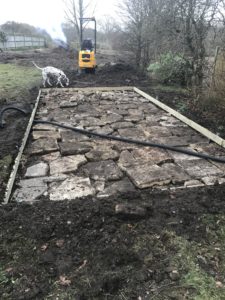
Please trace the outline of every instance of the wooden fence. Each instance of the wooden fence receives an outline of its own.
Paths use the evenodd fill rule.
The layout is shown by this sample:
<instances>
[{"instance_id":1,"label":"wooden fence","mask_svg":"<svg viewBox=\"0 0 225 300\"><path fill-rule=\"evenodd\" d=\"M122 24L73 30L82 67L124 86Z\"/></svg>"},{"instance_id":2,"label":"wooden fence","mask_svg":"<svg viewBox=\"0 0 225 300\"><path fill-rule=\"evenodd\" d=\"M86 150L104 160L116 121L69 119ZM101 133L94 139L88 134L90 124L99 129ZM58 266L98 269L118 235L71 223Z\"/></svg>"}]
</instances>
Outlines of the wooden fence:
<instances>
[{"instance_id":1,"label":"wooden fence","mask_svg":"<svg viewBox=\"0 0 225 300\"><path fill-rule=\"evenodd\" d=\"M6 42L0 42L0 48L4 50L5 49L29 48L40 47L44 47L46 46L46 42L44 38L34 36L16 35L7 35L6 38Z\"/></svg>"}]
</instances>

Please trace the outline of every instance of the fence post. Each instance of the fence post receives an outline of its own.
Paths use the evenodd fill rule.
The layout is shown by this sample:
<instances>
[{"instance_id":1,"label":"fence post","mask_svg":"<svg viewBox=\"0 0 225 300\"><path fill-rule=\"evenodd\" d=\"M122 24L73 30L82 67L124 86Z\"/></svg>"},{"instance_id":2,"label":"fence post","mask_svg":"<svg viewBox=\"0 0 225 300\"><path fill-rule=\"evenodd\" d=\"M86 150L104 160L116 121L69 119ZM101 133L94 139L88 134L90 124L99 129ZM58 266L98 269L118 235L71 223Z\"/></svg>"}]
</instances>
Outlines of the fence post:
<instances>
[{"instance_id":1,"label":"fence post","mask_svg":"<svg viewBox=\"0 0 225 300\"><path fill-rule=\"evenodd\" d=\"M15 33L13 33L14 39L14 48L16 49L17 48L15 36Z\"/></svg>"}]
</instances>

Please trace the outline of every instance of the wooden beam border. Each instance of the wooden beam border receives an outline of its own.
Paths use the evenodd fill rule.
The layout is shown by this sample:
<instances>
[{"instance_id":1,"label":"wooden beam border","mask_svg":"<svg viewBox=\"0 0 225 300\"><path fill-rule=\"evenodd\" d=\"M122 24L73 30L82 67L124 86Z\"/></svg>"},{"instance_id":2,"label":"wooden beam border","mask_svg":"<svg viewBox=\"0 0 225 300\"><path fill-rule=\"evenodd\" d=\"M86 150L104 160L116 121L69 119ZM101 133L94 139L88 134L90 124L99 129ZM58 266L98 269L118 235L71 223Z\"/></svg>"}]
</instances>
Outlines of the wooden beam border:
<instances>
[{"instance_id":1,"label":"wooden beam border","mask_svg":"<svg viewBox=\"0 0 225 300\"><path fill-rule=\"evenodd\" d=\"M15 180L20 162L22 155L28 139L33 122L36 112L40 99L41 94L41 90L39 90L39 93L33 110L31 116L21 145L17 156L14 163L8 182L5 193L5 195L3 203L6 204L8 203L11 196L12 190Z\"/></svg>"},{"instance_id":2,"label":"wooden beam border","mask_svg":"<svg viewBox=\"0 0 225 300\"><path fill-rule=\"evenodd\" d=\"M178 112L166 105L152 97L151 96L135 87L134 86L134 91L145 98L149 100L149 101L162 109L178 119L206 137L224 148L225 148L225 140L195 122L184 116Z\"/></svg>"}]
</instances>

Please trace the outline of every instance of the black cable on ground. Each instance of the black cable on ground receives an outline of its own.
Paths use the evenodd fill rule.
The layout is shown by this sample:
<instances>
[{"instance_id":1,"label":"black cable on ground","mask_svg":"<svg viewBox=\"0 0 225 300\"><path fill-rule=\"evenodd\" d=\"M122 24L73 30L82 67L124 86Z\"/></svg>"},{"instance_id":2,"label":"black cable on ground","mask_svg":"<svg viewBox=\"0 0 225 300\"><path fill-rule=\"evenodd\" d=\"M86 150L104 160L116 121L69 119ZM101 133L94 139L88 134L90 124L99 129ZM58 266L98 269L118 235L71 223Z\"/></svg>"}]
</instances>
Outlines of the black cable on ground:
<instances>
[{"instance_id":1,"label":"black cable on ground","mask_svg":"<svg viewBox=\"0 0 225 300\"><path fill-rule=\"evenodd\" d=\"M88 131L88 130L76 128L71 126L65 125L55 122L40 120L34 120L33 124L46 124L70 130L84 135L98 137L103 139L112 140L133 144L139 145L147 147L153 147L157 148L164 149L180 153L193 156L211 160L216 162L225 163L225 159L211 156L203 153L199 153L188 150L183 149L176 147L161 144L153 143L145 141L135 140L127 138L97 133Z\"/></svg>"},{"instance_id":2,"label":"black cable on ground","mask_svg":"<svg viewBox=\"0 0 225 300\"><path fill-rule=\"evenodd\" d=\"M4 126L3 121L3 117L4 113L8 110L15 110L20 112L26 115L27 114L29 113L27 111L17 107L13 106L9 106L7 107L6 107L0 111L0 128L3 128Z\"/></svg>"}]
</instances>

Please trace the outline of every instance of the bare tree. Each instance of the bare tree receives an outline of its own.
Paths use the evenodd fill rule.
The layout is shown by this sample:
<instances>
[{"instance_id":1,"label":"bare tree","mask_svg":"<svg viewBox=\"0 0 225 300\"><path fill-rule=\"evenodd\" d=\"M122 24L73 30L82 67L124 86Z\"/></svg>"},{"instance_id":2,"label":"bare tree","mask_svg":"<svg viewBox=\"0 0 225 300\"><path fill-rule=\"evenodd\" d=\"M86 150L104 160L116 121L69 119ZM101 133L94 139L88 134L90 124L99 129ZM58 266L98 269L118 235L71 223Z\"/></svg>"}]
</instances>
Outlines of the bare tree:
<instances>
[{"instance_id":1,"label":"bare tree","mask_svg":"<svg viewBox=\"0 0 225 300\"><path fill-rule=\"evenodd\" d=\"M121 49L124 37L124 35L121 27L115 19L109 16L106 16L102 18L99 23L99 29L98 34L99 38L98 39L99 41L112 49Z\"/></svg>"},{"instance_id":2,"label":"bare tree","mask_svg":"<svg viewBox=\"0 0 225 300\"><path fill-rule=\"evenodd\" d=\"M127 33L127 41L129 49L134 52L136 60L136 64L140 67L142 65L142 61L141 61L143 49L145 41L145 36L146 22L148 18L147 11L147 6L148 0L124 0L123 5L122 3L120 7L126 23Z\"/></svg>"},{"instance_id":3,"label":"bare tree","mask_svg":"<svg viewBox=\"0 0 225 300\"><path fill-rule=\"evenodd\" d=\"M128 41L131 50L135 53L137 65L145 68L147 63L160 57L160 55L169 52L178 53L183 55L189 63L189 67L191 67L193 72L194 84L200 86L202 85L204 74L204 67L206 60L207 51L206 46L206 40L212 27L215 26L224 0L123 0L123 12L125 16L125 20L127 29Z\"/></svg>"},{"instance_id":4,"label":"bare tree","mask_svg":"<svg viewBox=\"0 0 225 300\"><path fill-rule=\"evenodd\" d=\"M85 25L81 20L82 18L90 16L89 15L89 13L93 15L96 6L96 2L95 1L87 0L63 0L63 1L65 5L65 13L67 22L71 24L73 27L75 31L76 35L79 40L80 45L80 47L82 42L80 39L81 26L82 26L84 30Z\"/></svg>"}]
</instances>

